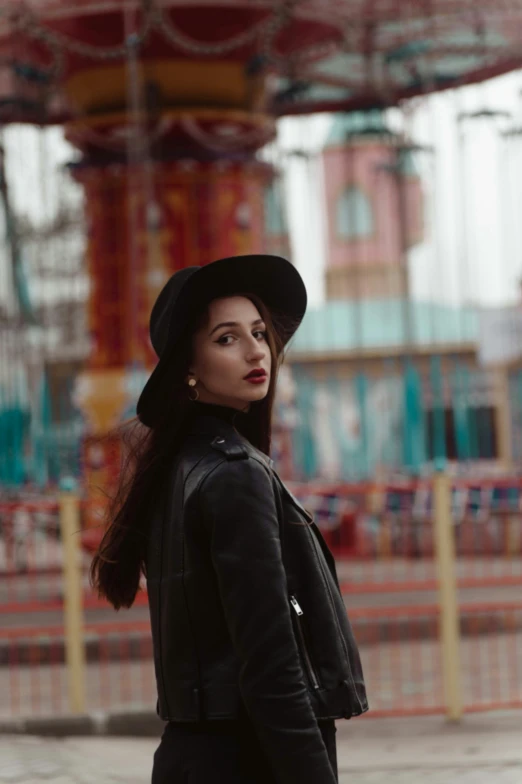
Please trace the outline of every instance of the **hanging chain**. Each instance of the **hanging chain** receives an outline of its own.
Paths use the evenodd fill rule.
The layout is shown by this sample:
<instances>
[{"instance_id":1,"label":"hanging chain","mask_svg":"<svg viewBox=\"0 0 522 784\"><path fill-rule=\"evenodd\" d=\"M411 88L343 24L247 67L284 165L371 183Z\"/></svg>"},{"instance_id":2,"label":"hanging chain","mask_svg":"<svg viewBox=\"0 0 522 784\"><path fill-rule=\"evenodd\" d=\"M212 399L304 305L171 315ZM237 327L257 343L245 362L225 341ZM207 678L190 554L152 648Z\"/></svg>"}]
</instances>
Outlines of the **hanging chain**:
<instances>
[{"instance_id":1,"label":"hanging chain","mask_svg":"<svg viewBox=\"0 0 522 784\"><path fill-rule=\"evenodd\" d=\"M156 26L167 40L180 49L190 54L211 56L225 54L249 44L259 36L265 35L274 27L278 27L280 23L281 11L277 10L268 18L231 38L215 43L203 43L189 36L178 29L171 20L166 17L163 9L155 7L154 22Z\"/></svg>"},{"instance_id":2,"label":"hanging chain","mask_svg":"<svg viewBox=\"0 0 522 784\"><path fill-rule=\"evenodd\" d=\"M284 22L289 0L276 0L277 8L267 19L228 39L215 43L203 43L181 31L153 0L142 0L143 19L142 28L133 34L132 47L140 47L145 43L153 29L157 29L174 46L187 53L206 56L227 54L248 44L260 37L273 35ZM116 60L127 56L129 43L125 41L116 46L103 48L75 40L61 33L50 30L40 23L32 11L24 6L19 13L11 16L14 25L18 31L23 32L51 47L59 47L70 53L101 61Z\"/></svg>"},{"instance_id":3,"label":"hanging chain","mask_svg":"<svg viewBox=\"0 0 522 784\"><path fill-rule=\"evenodd\" d=\"M155 0L142 0L143 20L141 28L134 33L132 44L133 48L142 46L147 40L153 30L158 30L164 38L180 50L193 55L211 56L227 54L259 39L261 52L266 57L272 57L271 47L277 34L292 18L293 10L301 0L274 0L272 13L267 18L232 37L215 43L204 43L181 31L168 16L162 7L156 4ZM100 61L116 60L127 56L129 45L127 41L112 47L100 47L73 39L68 36L45 27L29 7L25 6L16 14L10 14L16 29L54 48L59 47L69 53ZM1 15L8 14L3 10Z\"/></svg>"},{"instance_id":4,"label":"hanging chain","mask_svg":"<svg viewBox=\"0 0 522 784\"><path fill-rule=\"evenodd\" d=\"M292 21L297 6L304 4L302 0L272 0L272 10L268 17L227 39L212 43L201 42L179 29L164 8L154 0L141 0L142 21L140 26L129 39L111 47L101 47L76 40L67 35L50 29L41 23L33 11L25 4L16 12L0 8L0 19L7 19L15 32L22 33L45 44L53 60L48 72L50 79L56 83L65 69L65 54L74 54L100 62L114 61L127 58L130 50L137 51L146 43L152 32L156 31L178 50L190 55L211 57L225 55L251 44L257 43L257 58L262 68L269 66L283 74L295 75L300 67L310 62L324 58L340 49L349 49L353 41L354 28L347 15L349 4L346 0L338 0L337 11L330 20L344 16L346 29L343 40L313 44L295 53L282 55L275 51L275 42L280 31ZM483 32L484 57L497 55L498 49L486 45L487 19L502 13L512 13L520 19L520 0L487 0L480 12ZM458 19L477 22L477 9L476 0L463 0L435 10L435 16L440 22L441 34L447 21ZM503 47L503 60L517 53L513 45Z\"/></svg>"},{"instance_id":5,"label":"hanging chain","mask_svg":"<svg viewBox=\"0 0 522 784\"><path fill-rule=\"evenodd\" d=\"M142 28L134 34L131 42L126 41L114 47L102 48L75 40L61 33L49 30L38 21L31 10L25 7L14 21L18 30L26 33L31 37L44 43L49 47L59 47L72 54L76 54L91 59L103 61L119 59L127 56L129 45L140 47L147 39L153 27L154 9L152 0L143 0L142 5L144 13Z\"/></svg>"}]
</instances>

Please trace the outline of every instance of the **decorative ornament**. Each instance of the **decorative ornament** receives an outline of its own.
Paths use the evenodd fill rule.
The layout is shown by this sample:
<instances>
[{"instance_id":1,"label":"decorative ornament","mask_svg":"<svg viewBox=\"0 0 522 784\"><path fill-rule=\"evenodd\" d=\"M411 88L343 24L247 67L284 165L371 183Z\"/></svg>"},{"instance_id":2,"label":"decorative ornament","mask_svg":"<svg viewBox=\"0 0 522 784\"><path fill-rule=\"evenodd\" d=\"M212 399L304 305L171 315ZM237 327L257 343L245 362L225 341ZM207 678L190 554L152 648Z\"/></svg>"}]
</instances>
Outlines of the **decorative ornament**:
<instances>
[{"instance_id":1,"label":"decorative ornament","mask_svg":"<svg viewBox=\"0 0 522 784\"><path fill-rule=\"evenodd\" d=\"M190 387L188 395L189 400L193 401L193 402L199 399L199 393L197 389L195 389L196 381L196 380L192 378L188 382L189 387ZM190 393L194 392L195 394L193 395Z\"/></svg>"}]
</instances>

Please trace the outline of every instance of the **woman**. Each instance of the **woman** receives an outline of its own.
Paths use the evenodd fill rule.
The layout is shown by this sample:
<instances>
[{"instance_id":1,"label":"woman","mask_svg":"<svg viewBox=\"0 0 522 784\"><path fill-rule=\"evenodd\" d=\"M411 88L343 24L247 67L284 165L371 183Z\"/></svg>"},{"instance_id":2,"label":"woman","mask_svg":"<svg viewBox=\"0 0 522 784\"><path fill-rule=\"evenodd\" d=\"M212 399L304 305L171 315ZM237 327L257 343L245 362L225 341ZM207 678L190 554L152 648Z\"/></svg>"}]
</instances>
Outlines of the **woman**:
<instances>
[{"instance_id":1,"label":"woman","mask_svg":"<svg viewBox=\"0 0 522 784\"><path fill-rule=\"evenodd\" d=\"M334 720L359 715L368 709L359 656L339 588L334 560L311 516L280 481L270 461L270 422L277 376L284 349L305 314L307 297L303 281L294 266L280 257L255 255L229 258L174 273L161 292L151 314L150 335L159 360L138 401L138 418L149 430L133 447L134 469L122 481L110 522L92 566L92 582L116 609L133 604L143 574L147 581L158 697L157 713L167 723L154 758L152 784L333 784L338 780Z\"/></svg>"}]
</instances>

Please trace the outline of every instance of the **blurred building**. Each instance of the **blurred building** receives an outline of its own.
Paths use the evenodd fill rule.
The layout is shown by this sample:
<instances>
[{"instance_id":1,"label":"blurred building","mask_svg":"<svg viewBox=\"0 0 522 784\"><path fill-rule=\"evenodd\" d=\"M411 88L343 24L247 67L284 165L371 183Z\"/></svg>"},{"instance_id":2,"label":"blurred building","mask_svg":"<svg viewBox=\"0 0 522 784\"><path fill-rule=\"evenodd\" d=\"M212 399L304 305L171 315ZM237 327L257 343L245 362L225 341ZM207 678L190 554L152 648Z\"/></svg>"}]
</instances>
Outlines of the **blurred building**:
<instances>
[{"instance_id":1,"label":"blurred building","mask_svg":"<svg viewBox=\"0 0 522 784\"><path fill-rule=\"evenodd\" d=\"M424 238L424 200L411 142L390 130L381 111L336 116L322 154L327 232L326 303L308 311L295 337L288 358L292 371L297 419L293 432L295 476L303 479L354 480L405 472L419 475L444 457L464 467L479 462L493 469L508 465L512 456L508 438L506 379L479 361L479 310L471 307L453 308L442 304L411 300L407 251Z\"/></svg>"}]
</instances>

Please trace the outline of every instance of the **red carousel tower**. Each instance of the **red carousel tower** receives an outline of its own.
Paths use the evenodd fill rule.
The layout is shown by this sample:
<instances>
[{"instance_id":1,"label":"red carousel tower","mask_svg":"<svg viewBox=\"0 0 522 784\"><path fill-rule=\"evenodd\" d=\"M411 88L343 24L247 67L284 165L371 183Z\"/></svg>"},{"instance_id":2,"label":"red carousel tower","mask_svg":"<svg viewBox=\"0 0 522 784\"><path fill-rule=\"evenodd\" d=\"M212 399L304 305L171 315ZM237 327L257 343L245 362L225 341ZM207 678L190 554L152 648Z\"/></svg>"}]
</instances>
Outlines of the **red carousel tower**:
<instances>
[{"instance_id":1,"label":"red carousel tower","mask_svg":"<svg viewBox=\"0 0 522 784\"><path fill-rule=\"evenodd\" d=\"M93 349L77 388L77 398L95 438L117 424L134 403L136 367L146 373L156 360L148 339L147 323L151 305L169 274L183 266L205 264L217 257L264 250L263 194L273 172L255 153L275 136L276 117L280 115L389 106L414 95L485 78L522 65L518 36L522 14L517 2L469 4L468 0L435 0L428 4L415 0L299 0L34 0L5 0L0 13L0 122L59 123L81 156L71 169L85 189L88 226L87 264L90 274L89 325ZM88 479L105 485L111 466L118 464L93 443L86 452Z\"/></svg>"}]
</instances>

